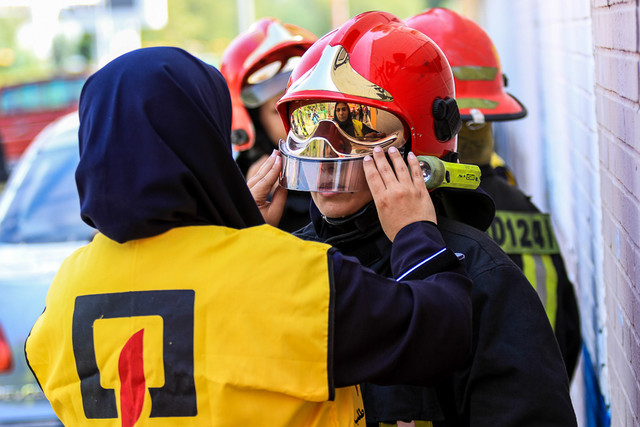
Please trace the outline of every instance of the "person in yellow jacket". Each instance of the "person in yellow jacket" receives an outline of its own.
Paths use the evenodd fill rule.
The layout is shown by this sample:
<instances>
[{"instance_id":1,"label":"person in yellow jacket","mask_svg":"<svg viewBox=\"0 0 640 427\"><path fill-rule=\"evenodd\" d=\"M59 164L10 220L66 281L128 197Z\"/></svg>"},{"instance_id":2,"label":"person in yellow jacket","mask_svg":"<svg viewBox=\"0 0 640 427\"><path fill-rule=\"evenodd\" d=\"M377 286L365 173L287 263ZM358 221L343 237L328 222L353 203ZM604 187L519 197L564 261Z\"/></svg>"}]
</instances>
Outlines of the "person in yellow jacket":
<instances>
[{"instance_id":1,"label":"person in yellow jacket","mask_svg":"<svg viewBox=\"0 0 640 427\"><path fill-rule=\"evenodd\" d=\"M352 117L352 113L347 103L345 102L336 102L333 113L334 121L338 124L341 129L351 136L361 138L370 138L374 137L378 138L385 137L384 133L372 129L363 122Z\"/></svg>"},{"instance_id":2,"label":"person in yellow jacket","mask_svg":"<svg viewBox=\"0 0 640 427\"><path fill-rule=\"evenodd\" d=\"M93 241L66 258L49 289L44 310L27 339L25 351L29 365L60 420L67 426L352 426L365 425L359 382L428 384L462 364L469 354L471 339L470 281L456 254L446 248L415 156L409 155L410 172L398 152L390 153L393 170L380 149L361 160L387 236L393 241L392 278L380 276L326 244L304 241L274 227L280 219L286 190L280 187L267 203L267 197L281 170L280 154L274 153L247 183L233 159L230 140L231 106L228 88L218 70L178 48L156 47L134 50L110 62L86 81L80 100L80 160L76 173L83 221L99 230Z\"/></svg>"}]
</instances>

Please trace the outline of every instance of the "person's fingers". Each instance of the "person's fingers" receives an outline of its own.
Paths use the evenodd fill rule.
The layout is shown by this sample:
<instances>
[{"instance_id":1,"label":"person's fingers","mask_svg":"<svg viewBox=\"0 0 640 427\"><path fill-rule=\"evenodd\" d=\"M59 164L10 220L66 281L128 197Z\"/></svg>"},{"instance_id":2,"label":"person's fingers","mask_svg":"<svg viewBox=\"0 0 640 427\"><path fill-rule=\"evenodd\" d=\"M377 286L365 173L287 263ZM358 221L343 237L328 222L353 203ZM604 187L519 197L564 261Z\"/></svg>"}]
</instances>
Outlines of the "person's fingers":
<instances>
[{"instance_id":1,"label":"person's fingers","mask_svg":"<svg viewBox=\"0 0 640 427\"><path fill-rule=\"evenodd\" d=\"M270 157L270 155L263 154L258 160L257 160L252 164L249 167L246 173L246 181L249 182L249 181L260 169L264 164Z\"/></svg>"},{"instance_id":2,"label":"person's fingers","mask_svg":"<svg viewBox=\"0 0 640 427\"><path fill-rule=\"evenodd\" d=\"M371 156L368 155L363 158L363 166L367 182L373 196L375 200L379 194L386 188L374 161Z\"/></svg>"},{"instance_id":3,"label":"person's fingers","mask_svg":"<svg viewBox=\"0 0 640 427\"><path fill-rule=\"evenodd\" d=\"M406 164L399 151L394 147L390 147L388 151L390 160L391 159L395 173L397 181L403 184L411 184L412 180L410 175Z\"/></svg>"},{"instance_id":4,"label":"person's fingers","mask_svg":"<svg viewBox=\"0 0 640 427\"><path fill-rule=\"evenodd\" d=\"M280 172L281 164L281 160L279 156L279 153L274 151L274 152L262 165L258 171L250 180L253 185L266 185L271 186L275 182L274 178L277 178Z\"/></svg>"},{"instance_id":5,"label":"person's fingers","mask_svg":"<svg viewBox=\"0 0 640 427\"><path fill-rule=\"evenodd\" d=\"M373 158L375 162L375 165L382 180L386 188L387 188L397 182L397 179L394 172L385 155L385 152L379 147L374 147Z\"/></svg>"},{"instance_id":6,"label":"person's fingers","mask_svg":"<svg viewBox=\"0 0 640 427\"><path fill-rule=\"evenodd\" d=\"M423 173L417 158L413 152L409 152L407 158L408 163L412 180L415 187L426 193L428 193L425 183Z\"/></svg>"},{"instance_id":7,"label":"person's fingers","mask_svg":"<svg viewBox=\"0 0 640 427\"><path fill-rule=\"evenodd\" d=\"M257 170L247 181L248 186L250 187L260 180L264 179L267 174L271 171L274 165L277 154L277 151L274 150L270 156L264 160L260 166Z\"/></svg>"},{"instance_id":8,"label":"person's fingers","mask_svg":"<svg viewBox=\"0 0 640 427\"><path fill-rule=\"evenodd\" d=\"M258 205L265 202L268 196L278 179L281 169L282 163L278 152L269 158L256 174L247 184L255 200Z\"/></svg>"}]
</instances>

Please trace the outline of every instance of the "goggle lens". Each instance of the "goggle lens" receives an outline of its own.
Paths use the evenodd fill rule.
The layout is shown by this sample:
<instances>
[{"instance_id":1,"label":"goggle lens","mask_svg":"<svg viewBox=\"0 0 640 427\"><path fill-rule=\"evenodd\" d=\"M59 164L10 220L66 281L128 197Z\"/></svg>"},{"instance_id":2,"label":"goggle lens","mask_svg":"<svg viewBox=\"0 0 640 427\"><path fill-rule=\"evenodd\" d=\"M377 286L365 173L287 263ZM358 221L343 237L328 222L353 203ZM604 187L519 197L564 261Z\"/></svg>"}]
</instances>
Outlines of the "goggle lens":
<instances>
[{"instance_id":1,"label":"goggle lens","mask_svg":"<svg viewBox=\"0 0 640 427\"><path fill-rule=\"evenodd\" d=\"M284 149L291 155L307 158L328 158L361 157L371 153L377 145L385 149L391 146L401 147L406 142L405 128L401 120L392 113L378 108L360 104L340 102L320 102L295 106L290 114L290 131Z\"/></svg>"}]
</instances>

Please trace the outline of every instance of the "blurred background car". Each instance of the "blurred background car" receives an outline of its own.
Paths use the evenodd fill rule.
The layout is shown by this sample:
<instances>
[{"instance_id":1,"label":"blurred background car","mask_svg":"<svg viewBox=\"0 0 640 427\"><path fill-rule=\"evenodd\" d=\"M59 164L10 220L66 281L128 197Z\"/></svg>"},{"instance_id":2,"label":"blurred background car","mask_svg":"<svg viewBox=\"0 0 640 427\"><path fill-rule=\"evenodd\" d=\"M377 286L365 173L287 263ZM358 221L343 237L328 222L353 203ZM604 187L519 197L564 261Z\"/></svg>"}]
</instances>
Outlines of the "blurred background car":
<instances>
[{"instance_id":1,"label":"blurred background car","mask_svg":"<svg viewBox=\"0 0 640 427\"><path fill-rule=\"evenodd\" d=\"M24 343L33 325L44 309L47 290L62 261L75 249L88 243L94 235L94 230L81 220L79 203L74 176L76 166L78 162L78 120L77 111L53 121L37 136L17 164L0 198L0 329L4 332L5 346L3 370L3 343L0 335L0 425L40 426L61 425L27 365L24 356ZM9 364L6 352L7 344L11 352Z\"/></svg>"},{"instance_id":2,"label":"blurred background car","mask_svg":"<svg viewBox=\"0 0 640 427\"><path fill-rule=\"evenodd\" d=\"M17 84L10 86L0 87L0 128L2 132L2 148L7 168L10 169L17 161L37 134L48 124L57 118L77 110L79 96L83 85L86 79L84 76L71 76L67 77L58 77L46 80Z\"/></svg>"}]
</instances>

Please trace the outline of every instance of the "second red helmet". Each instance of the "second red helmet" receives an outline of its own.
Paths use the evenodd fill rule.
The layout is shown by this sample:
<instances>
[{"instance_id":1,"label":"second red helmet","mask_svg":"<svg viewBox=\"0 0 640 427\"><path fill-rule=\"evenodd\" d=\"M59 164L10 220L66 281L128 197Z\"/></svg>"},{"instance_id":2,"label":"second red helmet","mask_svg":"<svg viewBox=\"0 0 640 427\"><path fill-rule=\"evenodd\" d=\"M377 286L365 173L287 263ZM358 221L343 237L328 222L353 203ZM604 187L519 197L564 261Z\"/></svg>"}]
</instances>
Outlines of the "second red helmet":
<instances>
[{"instance_id":1,"label":"second red helmet","mask_svg":"<svg viewBox=\"0 0 640 427\"><path fill-rule=\"evenodd\" d=\"M430 37L442 50L447 57L454 75L457 94L456 98L463 120L472 120L472 110L476 109L482 113L487 121L510 120L521 118L526 115L526 109L517 99L505 91L505 81L496 48L487 33L474 21L451 10L442 8L432 8L405 20L406 24Z\"/></svg>"},{"instance_id":2,"label":"second red helmet","mask_svg":"<svg viewBox=\"0 0 640 427\"><path fill-rule=\"evenodd\" d=\"M257 108L271 98L283 92L295 62L317 39L314 34L296 25L283 23L278 19L266 17L254 22L247 30L236 37L225 50L221 59L220 70L227 82L231 95L233 112L232 121L232 140L235 150L240 151L248 149L254 144L255 132L247 108Z\"/></svg>"}]
</instances>

